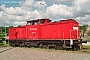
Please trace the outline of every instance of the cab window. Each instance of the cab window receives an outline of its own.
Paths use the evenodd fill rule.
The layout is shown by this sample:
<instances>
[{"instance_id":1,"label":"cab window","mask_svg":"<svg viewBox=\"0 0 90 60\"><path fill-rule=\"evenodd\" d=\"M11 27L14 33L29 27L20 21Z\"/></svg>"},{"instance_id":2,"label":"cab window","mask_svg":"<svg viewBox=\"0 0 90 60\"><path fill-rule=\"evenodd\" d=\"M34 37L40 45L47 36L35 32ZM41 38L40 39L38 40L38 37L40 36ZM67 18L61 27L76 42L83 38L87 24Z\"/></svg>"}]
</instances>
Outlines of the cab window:
<instances>
[{"instance_id":1,"label":"cab window","mask_svg":"<svg viewBox=\"0 0 90 60\"><path fill-rule=\"evenodd\" d=\"M44 24L44 20L40 20L40 24Z\"/></svg>"},{"instance_id":2,"label":"cab window","mask_svg":"<svg viewBox=\"0 0 90 60\"><path fill-rule=\"evenodd\" d=\"M38 21L37 21L33 23L35 24L33 25L38 25Z\"/></svg>"},{"instance_id":3,"label":"cab window","mask_svg":"<svg viewBox=\"0 0 90 60\"><path fill-rule=\"evenodd\" d=\"M28 22L27 25L30 25L30 22Z\"/></svg>"}]
</instances>

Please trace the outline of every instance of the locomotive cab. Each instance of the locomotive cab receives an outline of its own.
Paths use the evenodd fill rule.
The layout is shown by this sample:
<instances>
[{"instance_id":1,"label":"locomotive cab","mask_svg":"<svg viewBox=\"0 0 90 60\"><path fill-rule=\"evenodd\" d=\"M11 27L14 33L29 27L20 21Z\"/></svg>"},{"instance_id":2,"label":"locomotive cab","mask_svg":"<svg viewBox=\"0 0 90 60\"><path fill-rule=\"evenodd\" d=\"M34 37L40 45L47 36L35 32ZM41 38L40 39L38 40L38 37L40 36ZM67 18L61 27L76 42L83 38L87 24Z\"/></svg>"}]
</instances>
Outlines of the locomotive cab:
<instances>
[{"instance_id":1,"label":"locomotive cab","mask_svg":"<svg viewBox=\"0 0 90 60\"><path fill-rule=\"evenodd\" d=\"M25 25L38 25L39 20L30 20L32 21L27 21L27 24Z\"/></svg>"},{"instance_id":2,"label":"locomotive cab","mask_svg":"<svg viewBox=\"0 0 90 60\"><path fill-rule=\"evenodd\" d=\"M49 23L52 21L48 19L39 19L40 24L44 24Z\"/></svg>"},{"instance_id":3,"label":"locomotive cab","mask_svg":"<svg viewBox=\"0 0 90 60\"><path fill-rule=\"evenodd\" d=\"M45 24L51 22L51 20L47 19L36 19L38 20L33 20L27 21L27 24L25 25L38 25Z\"/></svg>"}]
</instances>

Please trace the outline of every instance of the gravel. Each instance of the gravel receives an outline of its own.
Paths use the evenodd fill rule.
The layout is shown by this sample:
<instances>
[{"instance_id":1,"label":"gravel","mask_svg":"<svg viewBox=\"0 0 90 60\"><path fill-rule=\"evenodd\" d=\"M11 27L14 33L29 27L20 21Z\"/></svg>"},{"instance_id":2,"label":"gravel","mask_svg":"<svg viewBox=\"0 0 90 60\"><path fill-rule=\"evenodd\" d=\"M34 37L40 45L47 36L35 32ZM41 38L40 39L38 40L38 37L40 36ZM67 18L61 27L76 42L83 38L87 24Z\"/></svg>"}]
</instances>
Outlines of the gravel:
<instances>
[{"instance_id":1,"label":"gravel","mask_svg":"<svg viewBox=\"0 0 90 60\"><path fill-rule=\"evenodd\" d=\"M16 48L8 47L4 47L0 48L0 60L90 60L90 53L84 53L75 51L71 51L59 50L53 50L49 49L51 50L47 49L33 48L26 48L14 47Z\"/></svg>"}]
</instances>

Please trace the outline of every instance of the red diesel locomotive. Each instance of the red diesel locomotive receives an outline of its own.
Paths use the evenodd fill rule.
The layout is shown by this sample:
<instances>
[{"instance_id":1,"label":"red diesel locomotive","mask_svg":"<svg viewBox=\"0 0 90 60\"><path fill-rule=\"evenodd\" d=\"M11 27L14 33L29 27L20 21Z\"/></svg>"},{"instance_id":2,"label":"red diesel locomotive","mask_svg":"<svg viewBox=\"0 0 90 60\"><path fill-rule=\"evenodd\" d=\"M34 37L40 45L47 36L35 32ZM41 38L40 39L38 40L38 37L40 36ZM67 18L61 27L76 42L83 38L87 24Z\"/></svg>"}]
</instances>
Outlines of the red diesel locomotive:
<instances>
[{"instance_id":1,"label":"red diesel locomotive","mask_svg":"<svg viewBox=\"0 0 90 60\"><path fill-rule=\"evenodd\" d=\"M31 46L35 46L43 48L48 48L52 47L56 49L72 48L73 49L80 49L82 44L82 40L80 38L80 32L79 23L77 22L73 19L69 19L63 20L53 22L52 23L50 19L36 19L38 20L33 20L27 21L27 24L23 26L14 27L9 29L9 42L10 46L15 46L13 47L18 46L26 46L30 47Z\"/></svg>"}]
</instances>

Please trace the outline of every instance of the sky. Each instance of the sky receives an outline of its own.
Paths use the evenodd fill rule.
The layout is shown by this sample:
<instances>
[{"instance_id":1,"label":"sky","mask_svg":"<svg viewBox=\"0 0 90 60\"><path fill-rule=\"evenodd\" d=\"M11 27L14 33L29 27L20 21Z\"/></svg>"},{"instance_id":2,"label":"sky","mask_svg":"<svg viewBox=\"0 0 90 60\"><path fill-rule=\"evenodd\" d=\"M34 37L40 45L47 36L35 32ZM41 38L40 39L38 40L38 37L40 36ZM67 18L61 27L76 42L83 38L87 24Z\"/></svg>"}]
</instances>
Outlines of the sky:
<instances>
[{"instance_id":1,"label":"sky","mask_svg":"<svg viewBox=\"0 0 90 60\"><path fill-rule=\"evenodd\" d=\"M75 19L78 23L79 21L80 26L81 25L87 24L90 25L90 6L89 8L90 4L90 0L0 0L0 26L13 26L24 25L27 23L25 22L33 19L46 18L52 19L50 20L55 21L59 21L61 19Z\"/></svg>"}]
</instances>

